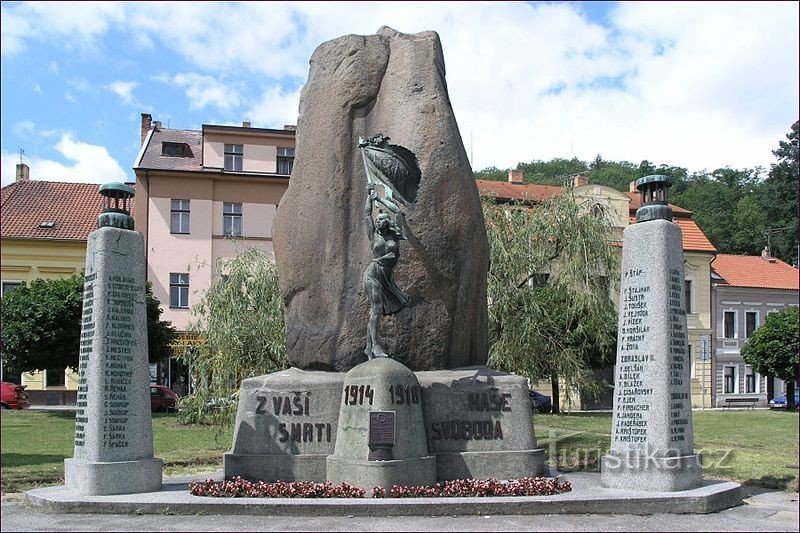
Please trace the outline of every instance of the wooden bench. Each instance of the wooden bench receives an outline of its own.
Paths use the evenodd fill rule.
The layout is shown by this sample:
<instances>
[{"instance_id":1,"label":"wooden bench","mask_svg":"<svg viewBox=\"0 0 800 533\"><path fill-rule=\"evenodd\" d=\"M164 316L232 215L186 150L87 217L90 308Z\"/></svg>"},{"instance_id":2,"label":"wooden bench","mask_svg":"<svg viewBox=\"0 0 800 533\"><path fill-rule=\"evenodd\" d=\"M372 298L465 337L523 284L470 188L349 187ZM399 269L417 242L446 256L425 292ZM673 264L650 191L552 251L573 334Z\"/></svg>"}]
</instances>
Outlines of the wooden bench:
<instances>
[{"instance_id":1,"label":"wooden bench","mask_svg":"<svg viewBox=\"0 0 800 533\"><path fill-rule=\"evenodd\" d=\"M741 404L747 404L748 409L753 409L755 405L759 400L759 398L747 397L734 397L730 398L725 398L725 405L723 406L723 410L736 405Z\"/></svg>"}]
</instances>

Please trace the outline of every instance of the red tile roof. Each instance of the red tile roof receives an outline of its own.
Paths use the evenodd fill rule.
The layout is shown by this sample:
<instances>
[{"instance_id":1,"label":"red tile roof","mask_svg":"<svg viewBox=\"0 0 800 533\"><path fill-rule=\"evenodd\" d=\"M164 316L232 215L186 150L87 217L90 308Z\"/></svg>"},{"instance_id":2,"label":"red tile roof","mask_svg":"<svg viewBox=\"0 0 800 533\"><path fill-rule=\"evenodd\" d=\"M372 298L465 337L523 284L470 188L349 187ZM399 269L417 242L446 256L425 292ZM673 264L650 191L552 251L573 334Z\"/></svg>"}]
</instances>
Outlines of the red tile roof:
<instances>
[{"instance_id":1,"label":"red tile roof","mask_svg":"<svg viewBox=\"0 0 800 533\"><path fill-rule=\"evenodd\" d=\"M30 180L16 182L2 188L0 204L0 237L7 238L74 240L86 241L89 234L97 228L97 218L102 209L102 198L99 194L99 184L73 183ZM45 226L52 222L52 227Z\"/></svg>"},{"instance_id":2,"label":"red tile roof","mask_svg":"<svg viewBox=\"0 0 800 533\"><path fill-rule=\"evenodd\" d=\"M717 250L694 221L689 218L675 216L672 221L677 224L681 230L684 250L689 251L717 252ZM635 216L631 216L629 220L630 224L636 224Z\"/></svg>"},{"instance_id":3,"label":"red tile roof","mask_svg":"<svg viewBox=\"0 0 800 533\"><path fill-rule=\"evenodd\" d=\"M518 200L532 202L539 202L563 192L563 187L534 184L513 184L508 182L476 179L476 182L481 196L487 196L496 198L502 200Z\"/></svg>"},{"instance_id":4,"label":"red tile roof","mask_svg":"<svg viewBox=\"0 0 800 533\"><path fill-rule=\"evenodd\" d=\"M711 264L712 270L725 280L721 283L729 286L774 289L800 290L800 283L797 269L778 259L767 260L759 256L745 256L722 254L718 254Z\"/></svg>"}]
</instances>

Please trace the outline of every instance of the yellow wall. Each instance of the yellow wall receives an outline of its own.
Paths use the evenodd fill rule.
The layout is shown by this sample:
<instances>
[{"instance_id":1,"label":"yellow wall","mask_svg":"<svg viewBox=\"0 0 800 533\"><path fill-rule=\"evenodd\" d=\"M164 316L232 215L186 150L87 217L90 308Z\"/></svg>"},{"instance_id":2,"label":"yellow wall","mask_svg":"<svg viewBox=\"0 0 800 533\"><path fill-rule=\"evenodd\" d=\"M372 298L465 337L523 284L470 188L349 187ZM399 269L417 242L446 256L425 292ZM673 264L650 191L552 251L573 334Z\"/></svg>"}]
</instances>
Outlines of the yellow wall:
<instances>
[{"instance_id":1,"label":"yellow wall","mask_svg":"<svg viewBox=\"0 0 800 533\"><path fill-rule=\"evenodd\" d=\"M18 281L28 282L36 278L55 279L80 274L85 267L86 241L65 241L38 239L3 239L0 243L0 276L3 282ZM44 387L44 373L22 374L22 383L29 391L44 390L77 390L78 382L77 373L66 369L65 386L55 387Z\"/></svg>"}]
</instances>

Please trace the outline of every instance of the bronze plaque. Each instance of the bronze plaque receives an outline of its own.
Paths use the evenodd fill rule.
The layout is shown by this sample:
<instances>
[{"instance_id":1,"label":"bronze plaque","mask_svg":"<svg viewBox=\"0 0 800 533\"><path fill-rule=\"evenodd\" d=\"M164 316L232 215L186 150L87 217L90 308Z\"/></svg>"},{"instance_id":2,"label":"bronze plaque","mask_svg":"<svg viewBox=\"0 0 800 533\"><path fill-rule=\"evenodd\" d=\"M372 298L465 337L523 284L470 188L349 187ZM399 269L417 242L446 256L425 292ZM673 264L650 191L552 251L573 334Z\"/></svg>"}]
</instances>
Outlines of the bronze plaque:
<instances>
[{"instance_id":1,"label":"bronze plaque","mask_svg":"<svg viewBox=\"0 0 800 533\"><path fill-rule=\"evenodd\" d=\"M395 444L395 412L391 411L376 411L370 412L369 427L369 440L368 444L371 446L391 446Z\"/></svg>"}]
</instances>

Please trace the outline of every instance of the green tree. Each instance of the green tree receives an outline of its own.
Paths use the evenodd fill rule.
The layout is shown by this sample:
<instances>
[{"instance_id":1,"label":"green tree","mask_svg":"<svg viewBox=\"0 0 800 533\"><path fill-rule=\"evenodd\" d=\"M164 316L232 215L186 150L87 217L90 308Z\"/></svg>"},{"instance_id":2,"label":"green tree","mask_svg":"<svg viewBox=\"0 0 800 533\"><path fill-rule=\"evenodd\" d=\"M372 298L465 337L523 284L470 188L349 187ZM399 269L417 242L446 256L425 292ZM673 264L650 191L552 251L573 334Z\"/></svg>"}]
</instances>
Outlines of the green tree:
<instances>
[{"instance_id":1,"label":"green tree","mask_svg":"<svg viewBox=\"0 0 800 533\"><path fill-rule=\"evenodd\" d=\"M242 379L269 373L287 368L283 311L284 307L279 294L276 267L265 251L255 248L246 248L233 258L227 259L221 258L213 268L214 282L199 304L193 307L194 320L187 329L195 341L188 344L179 359L189 367L194 387L193 394L181 400L180 420L187 423L200 422L213 424L220 428L230 427L235 420L236 404L231 399L237 396Z\"/></svg>"},{"instance_id":2,"label":"green tree","mask_svg":"<svg viewBox=\"0 0 800 533\"><path fill-rule=\"evenodd\" d=\"M533 207L519 205L503 206L484 200L484 213L491 250L491 263L488 281L490 349L489 363L492 367L526 376L532 380L549 379L553 387L553 410L558 413L560 401L559 380L567 385L566 396L574 389L584 394L598 392L598 387L591 377L591 367L609 365L615 352L617 315L610 297L610 281L618 279L618 253L612 245L611 224L603 218L591 215L580 207L569 189L564 193Z\"/></svg>"},{"instance_id":3,"label":"green tree","mask_svg":"<svg viewBox=\"0 0 800 533\"><path fill-rule=\"evenodd\" d=\"M750 365L758 373L769 376L773 376L785 381L787 385L787 407L793 409L795 405L794 398L794 383L797 378L798 366L800 362L800 340L799 325L800 315L797 307L790 307L780 312L767 315L765 323L758 329L754 333L742 349L741 354L746 363Z\"/></svg>"},{"instance_id":4,"label":"green tree","mask_svg":"<svg viewBox=\"0 0 800 533\"><path fill-rule=\"evenodd\" d=\"M787 141L780 141L778 149L772 152L779 160L773 165L763 185L760 196L761 202L769 216L769 241L773 255L791 264L800 264L798 244L800 240L800 227L798 223L798 176L800 172L800 121L796 121L787 135Z\"/></svg>"},{"instance_id":5,"label":"green tree","mask_svg":"<svg viewBox=\"0 0 800 533\"><path fill-rule=\"evenodd\" d=\"M2 337L4 369L16 373L28 372L67 367L78 370L84 278L82 274L71 277L51 280L36 279L24 284L2 298ZM156 362L168 356L175 331L169 322L160 320L161 311L159 302L152 294L149 282L146 289L149 356L150 362Z\"/></svg>"}]
</instances>

